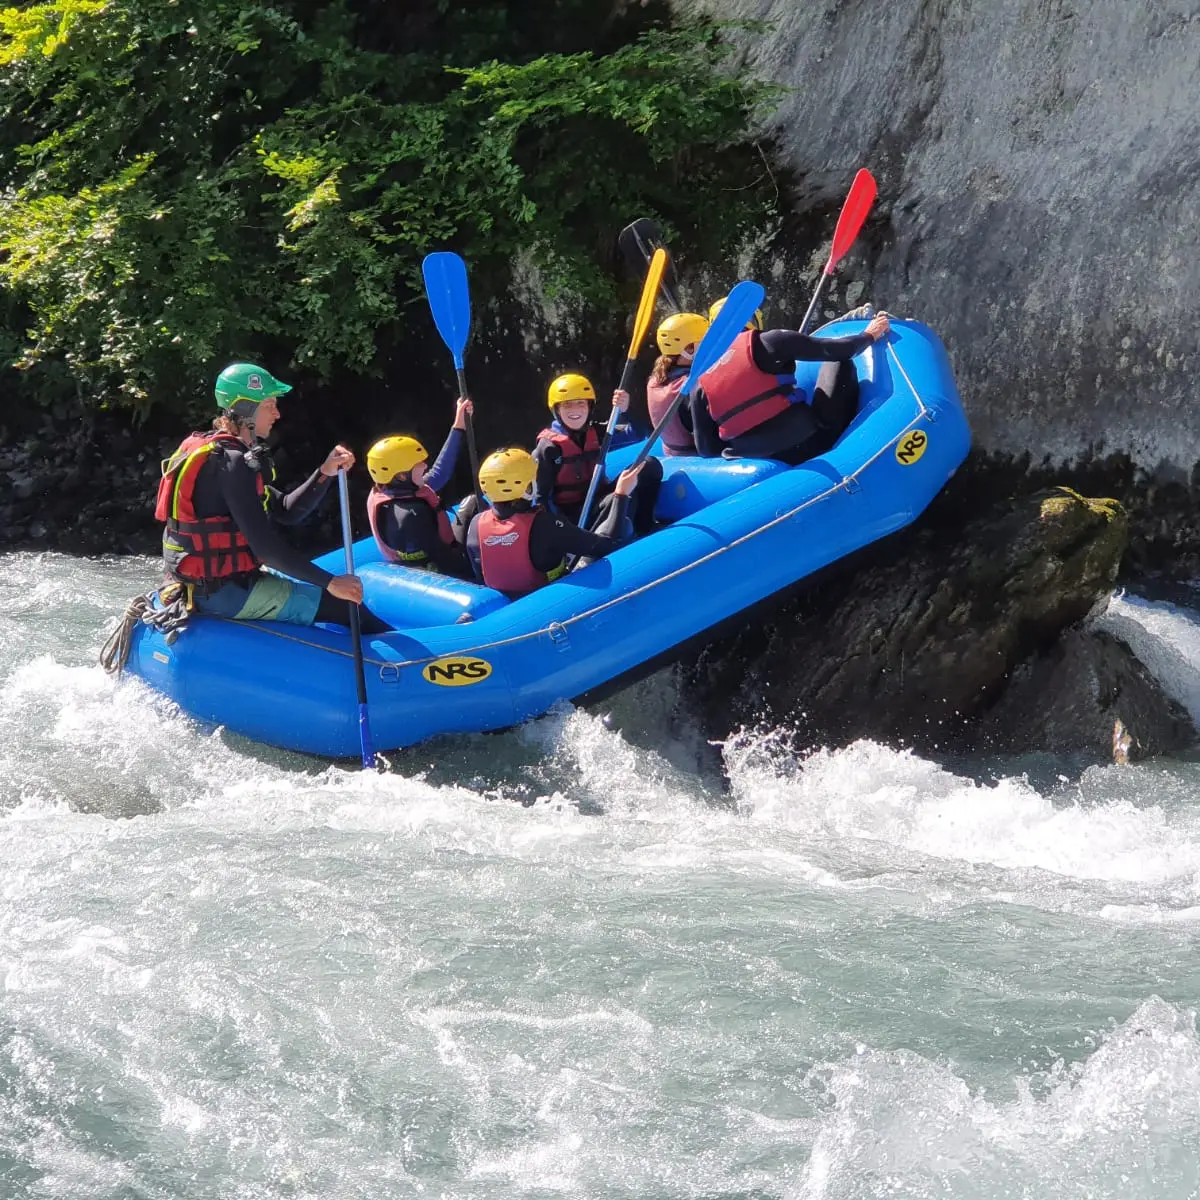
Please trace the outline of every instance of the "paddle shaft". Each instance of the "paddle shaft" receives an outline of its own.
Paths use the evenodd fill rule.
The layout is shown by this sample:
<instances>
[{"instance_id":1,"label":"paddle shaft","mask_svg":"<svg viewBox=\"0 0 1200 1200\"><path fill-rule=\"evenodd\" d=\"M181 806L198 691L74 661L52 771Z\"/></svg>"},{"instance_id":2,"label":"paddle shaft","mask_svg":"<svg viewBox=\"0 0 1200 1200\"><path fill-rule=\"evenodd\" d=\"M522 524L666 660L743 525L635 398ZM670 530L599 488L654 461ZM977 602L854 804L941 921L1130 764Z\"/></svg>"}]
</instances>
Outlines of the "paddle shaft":
<instances>
[{"instance_id":1,"label":"paddle shaft","mask_svg":"<svg viewBox=\"0 0 1200 1200\"><path fill-rule=\"evenodd\" d=\"M832 274L831 270L827 267L823 272L819 280L810 303L799 328L799 333L806 334L826 285Z\"/></svg>"},{"instance_id":2,"label":"paddle shaft","mask_svg":"<svg viewBox=\"0 0 1200 1200\"><path fill-rule=\"evenodd\" d=\"M651 448L658 439L685 398L687 398L687 394L682 389L675 397L662 417L654 427L648 439L630 466L630 468L637 467L649 457Z\"/></svg>"},{"instance_id":3,"label":"paddle shaft","mask_svg":"<svg viewBox=\"0 0 1200 1200\"><path fill-rule=\"evenodd\" d=\"M358 705L358 718L363 769L370 769L376 766L370 731L359 605L347 601L348 606ZM341 468L338 473L339 497L345 556L346 574L354 575L353 542L350 519L348 483L345 470Z\"/></svg>"},{"instance_id":4,"label":"paddle shaft","mask_svg":"<svg viewBox=\"0 0 1200 1200\"><path fill-rule=\"evenodd\" d=\"M585 528L599 484L604 474L604 464L621 411L614 405L608 421L595 466L578 522L579 528ZM623 370L619 386L620 390L627 392L631 384L635 360L629 357Z\"/></svg>"},{"instance_id":5,"label":"paddle shaft","mask_svg":"<svg viewBox=\"0 0 1200 1200\"><path fill-rule=\"evenodd\" d=\"M479 481L479 470L480 466L474 432L472 415L468 412L465 416L465 427L473 485L473 489L476 499L476 512L484 511ZM468 397L465 369L456 365L456 374L460 397Z\"/></svg>"}]
</instances>

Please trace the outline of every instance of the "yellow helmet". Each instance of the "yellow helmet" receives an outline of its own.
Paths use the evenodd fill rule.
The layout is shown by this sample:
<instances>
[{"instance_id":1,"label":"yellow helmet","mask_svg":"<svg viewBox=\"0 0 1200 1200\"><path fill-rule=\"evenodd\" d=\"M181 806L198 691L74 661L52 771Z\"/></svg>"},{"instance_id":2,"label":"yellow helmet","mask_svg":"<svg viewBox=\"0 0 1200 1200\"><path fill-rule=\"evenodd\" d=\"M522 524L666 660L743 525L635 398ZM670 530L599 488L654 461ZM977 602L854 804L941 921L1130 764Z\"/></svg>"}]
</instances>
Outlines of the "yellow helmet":
<instances>
[{"instance_id":1,"label":"yellow helmet","mask_svg":"<svg viewBox=\"0 0 1200 1200\"><path fill-rule=\"evenodd\" d=\"M376 485L385 486L391 483L396 475L410 471L417 465L429 457L421 442L410 436L389 436L378 441L368 450L367 465L369 473Z\"/></svg>"},{"instance_id":2,"label":"yellow helmet","mask_svg":"<svg viewBox=\"0 0 1200 1200\"><path fill-rule=\"evenodd\" d=\"M594 402L596 398L593 386L585 376L575 373L569 373L560 376L553 381L548 390L548 406L552 410L559 404L579 400Z\"/></svg>"},{"instance_id":3,"label":"yellow helmet","mask_svg":"<svg viewBox=\"0 0 1200 1200\"><path fill-rule=\"evenodd\" d=\"M761 310L756 310L753 317L752 321L747 323L745 329L755 329L761 332L764 328L764 318ZM714 321L724 305L727 297L723 297L712 304L709 309L708 318L710 322Z\"/></svg>"},{"instance_id":4,"label":"yellow helmet","mask_svg":"<svg viewBox=\"0 0 1200 1200\"><path fill-rule=\"evenodd\" d=\"M657 341L660 352L664 355L678 355L689 345L699 344L709 327L709 321L699 313L681 312L668 317L659 326L657 332Z\"/></svg>"},{"instance_id":5,"label":"yellow helmet","mask_svg":"<svg viewBox=\"0 0 1200 1200\"><path fill-rule=\"evenodd\" d=\"M494 503L517 500L524 496L535 480L537 472L536 462L528 451L518 448L508 448L491 453L481 464L479 475L480 487L487 499Z\"/></svg>"}]
</instances>

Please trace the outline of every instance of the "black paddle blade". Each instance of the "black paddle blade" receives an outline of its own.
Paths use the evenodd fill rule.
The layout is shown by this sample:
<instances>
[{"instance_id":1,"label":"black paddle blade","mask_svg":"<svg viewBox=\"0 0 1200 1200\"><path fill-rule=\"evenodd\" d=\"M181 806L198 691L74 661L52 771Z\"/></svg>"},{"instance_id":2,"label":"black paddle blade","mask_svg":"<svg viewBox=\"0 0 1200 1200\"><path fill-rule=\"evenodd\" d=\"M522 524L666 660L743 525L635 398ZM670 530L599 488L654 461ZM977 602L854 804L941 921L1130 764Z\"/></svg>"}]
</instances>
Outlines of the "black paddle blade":
<instances>
[{"instance_id":1,"label":"black paddle blade","mask_svg":"<svg viewBox=\"0 0 1200 1200\"><path fill-rule=\"evenodd\" d=\"M622 230L618 238L618 245L631 271L641 277L645 274L655 250L659 248L666 248L661 228L653 219L643 217L636 220ZM667 268L660 286L660 292L665 306L673 312L683 311L678 299L678 279L673 261L669 256Z\"/></svg>"}]
</instances>

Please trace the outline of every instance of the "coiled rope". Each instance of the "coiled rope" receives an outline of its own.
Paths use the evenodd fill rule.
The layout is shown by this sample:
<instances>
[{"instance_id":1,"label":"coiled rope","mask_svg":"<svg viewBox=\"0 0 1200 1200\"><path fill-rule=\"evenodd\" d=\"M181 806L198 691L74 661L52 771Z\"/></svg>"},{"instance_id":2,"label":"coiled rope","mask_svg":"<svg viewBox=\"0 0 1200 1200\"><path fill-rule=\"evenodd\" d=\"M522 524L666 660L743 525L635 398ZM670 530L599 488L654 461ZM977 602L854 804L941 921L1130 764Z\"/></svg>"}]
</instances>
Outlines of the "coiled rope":
<instances>
[{"instance_id":1,"label":"coiled rope","mask_svg":"<svg viewBox=\"0 0 1200 1200\"><path fill-rule=\"evenodd\" d=\"M159 630L168 644L173 644L180 632L186 629L191 611L191 589L179 584L168 584L164 588L134 597L129 603L120 621L110 634L100 651L99 662L108 674L114 674L120 677L127 663L131 651L133 632L139 622Z\"/></svg>"}]
</instances>

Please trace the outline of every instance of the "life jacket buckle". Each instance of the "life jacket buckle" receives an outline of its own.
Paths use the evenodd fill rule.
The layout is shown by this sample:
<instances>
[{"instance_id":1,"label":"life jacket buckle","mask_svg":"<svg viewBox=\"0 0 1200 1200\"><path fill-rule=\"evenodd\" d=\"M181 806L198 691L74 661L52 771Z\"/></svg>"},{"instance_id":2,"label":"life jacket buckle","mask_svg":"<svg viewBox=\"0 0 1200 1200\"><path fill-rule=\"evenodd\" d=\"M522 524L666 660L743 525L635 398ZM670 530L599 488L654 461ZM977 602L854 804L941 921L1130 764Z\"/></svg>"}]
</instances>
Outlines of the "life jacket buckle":
<instances>
[{"instance_id":1,"label":"life jacket buckle","mask_svg":"<svg viewBox=\"0 0 1200 1200\"><path fill-rule=\"evenodd\" d=\"M570 648L569 635L567 629L562 623L554 622L549 625L547 631L552 642L559 652L565 652Z\"/></svg>"}]
</instances>

